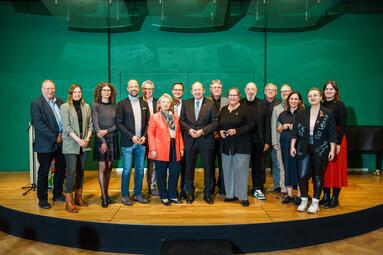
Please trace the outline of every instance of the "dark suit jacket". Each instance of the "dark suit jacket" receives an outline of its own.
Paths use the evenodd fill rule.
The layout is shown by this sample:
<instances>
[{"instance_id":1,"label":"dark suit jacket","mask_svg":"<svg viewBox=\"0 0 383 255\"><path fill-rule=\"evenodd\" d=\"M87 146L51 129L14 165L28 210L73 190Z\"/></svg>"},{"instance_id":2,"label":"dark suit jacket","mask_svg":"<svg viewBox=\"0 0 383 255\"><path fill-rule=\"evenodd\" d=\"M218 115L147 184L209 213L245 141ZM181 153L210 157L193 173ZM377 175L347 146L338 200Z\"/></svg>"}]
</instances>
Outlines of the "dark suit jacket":
<instances>
[{"instance_id":1,"label":"dark suit jacket","mask_svg":"<svg viewBox=\"0 0 383 255\"><path fill-rule=\"evenodd\" d=\"M267 114L265 106L260 99L256 98L255 97L254 101L249 101L245 98L241 99L241 103L245 104L251 112L254 120L254 130L252 135L253 141L253 142L257 143L261 143L262 145L267 144L271 144L271 130L270 126L271 122L267 120Z\"/></svg>"},{"instance_id":2,"label":"dark suit jacket","mask_svg":"<svg viewBox=\"0 0 383 255\"><path fill-rule=\"evenodd\" d=\"M129 147L133 145L132 138L135 134L135 122L133 110L130 100L127 98L118 103L116 115L116 125L118 130L121 134L121 147ZM147 137L147 127L150 116L150 112L147 103L141 98L139 98L139 101L141 109L141 137L143 136Z\"/></svg>"},{"instance_id":3,"label":"dark suit jacket","mask_svg":"<svg viewBox=\"0 0 383 255\"><path fill-rule=\"evenodd\" d=\"M218 113L215 108L212 101L205 98L203 99L198 118L196 121L195 117L194 98L187 100L183 101L183 103L180 116L181 126L184 131L184 143L185 149L191 149L195 146L202 146L206 149L214 149L215 145L213 136L213 132L218 129ZM195 139L189 135L189 130L191 129L197 130L202 129L204 134L200 137Z\"/></svg>"},{"instance_id":4,"label":"dark suit jacket","mask_svg":"<svg viewBox=\"0 0 383 255\"><path fill-rule=\"evenodd\" d=\"M328 154L331 148L329 143L336 143L336 127L335 120L330 110L322 106L321 106L315 123L314 130L314 153L320 160L327 161ZM297 155L296 153L298 159L303 159L307 155L308 151L309 144L310 114L310 107L302 110L297 113L294 124L293 123L292 138L297 139L295 147L296 147Z\"/></svg>"},{"instance_id":5,"label":"dark suit jacket","mask_svg":"<svg viewBox=\"0 0 383 255\"><path fill-rule=\"evenodd\" d=\"M30 110L31 114L32 124L35 130L35 139L33 143L33 148L35 152L42 153L47 153L56 151L61 148L61 144L57 144L56 141L59 134L59 128L53 111L44 97L40 95L40 97L34 100L31 104ZM64 103L61 99L56 97L56 104L60 107Z\"/></svg>"},{"instance_id":6,"label":"dark suit jacket","mask_svg":"<svg viewBox=\"0 0 383 255\"><path fill-rule=\"evenodd\" d=\"M153 108L153 113L156 113L157 111L157 105L158 99L153 97L153 102L152 100ZM145 101L141 95L140 99L141 98Z\"/></svg>"}]
</instances>

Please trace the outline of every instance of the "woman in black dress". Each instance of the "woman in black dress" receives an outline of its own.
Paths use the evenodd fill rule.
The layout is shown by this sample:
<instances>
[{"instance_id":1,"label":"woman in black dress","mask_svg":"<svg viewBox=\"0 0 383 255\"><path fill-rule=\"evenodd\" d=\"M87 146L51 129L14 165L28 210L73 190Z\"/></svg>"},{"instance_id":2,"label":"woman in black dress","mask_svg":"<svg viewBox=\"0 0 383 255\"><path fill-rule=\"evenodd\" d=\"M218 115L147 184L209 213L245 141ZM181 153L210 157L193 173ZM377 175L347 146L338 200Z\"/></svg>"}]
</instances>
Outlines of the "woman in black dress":
<instances>
[{"instance_id":1,"label":"woman in black dress","mask_svg":"<svg viewBox=\"0 0 383 255\"><path fill-rule=\"evenodd\" d=\"M282 159L285 171L285 184L287 188L287 195L283 198L282 203L286 204L291 202L300 203L300 192L298 187L297 198L293 199L293 186L298 185L298 173L297 162L296 158L290 156L290 149L292 134L292 130L295 117L297 115L298 111L304 108L304 106L301 94L298 92L294 91L289 94L286 100L286 110L282 112L279 116L277 120L277 131L281 133L280 138L281 151Z\"/></svg>"},{"instance_id":2,"label":"woman in black dress","mask_svg":"<svg viewBox=\"0 0 383 255\"><path fill-rule=\"evenodd\" d=\"M117 94L114 86L106 82L101 82L96 87L94 93L93 111L92 111L94 127L97 133L97 136L94 143L94 160L99 162L99 183L102 195L101 200L102 198L101 206L105 208L110 204L113 203L108 194L108 190L113 161L118 160L120 157L118 142L117 129L116 130L115 120L117 105L115 100Z\"/></svg>"}]
</instances>

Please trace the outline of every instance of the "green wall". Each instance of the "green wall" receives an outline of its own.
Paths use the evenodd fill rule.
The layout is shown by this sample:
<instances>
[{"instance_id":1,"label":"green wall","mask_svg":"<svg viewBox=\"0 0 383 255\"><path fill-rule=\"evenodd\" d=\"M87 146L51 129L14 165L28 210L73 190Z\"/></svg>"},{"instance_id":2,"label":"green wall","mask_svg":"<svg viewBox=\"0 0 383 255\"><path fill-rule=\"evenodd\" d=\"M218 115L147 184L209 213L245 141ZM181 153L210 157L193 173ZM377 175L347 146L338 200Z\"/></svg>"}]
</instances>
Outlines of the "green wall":
<instances>
[{"instance_id":1,"label":"green wall","mask_svg":"<svg viewBox=\"0 0 383 255\"><path fill-rule=\"evenodd\" d=\"M111 34L111 79L118 89L120 99L127 97L126 84L128 79L153 80L156 85L155 95L158 96L164 92L170 92L170 86L175 81L184 81L188 89L193 81L199 80L206 84L212 79L222 79L225 91L232 86L243 87L247 81L255 81L260 88L259 96L263 97L262 92L265 82L288 83L305 95L307 89L315 85L321 87L326 80L331 79L337 80L341 89L341 95L348 108L350 116L349 125L383 125L383 107L380 90L383 84L383 51L382 46L383 32L379 24L383 23L383 15L356 15L346 14L319 29L314 31L291 33L268 33L248 31L249 25L255 18L247 16L228 31L208 33L175 33L159 31L157 27L151 26L149 18L145 21L140 31ZM40 95L41 80L52 79L56 81L58 96L65 99L70 83L80 83L83 87L86 101L91 102L94 87L97 83L108 79L108 35L104 33L89 33L68 31L63 18L16 13L9 2L0 2L0 32L1 38L0 84L3 98L0 102L2 120L1 131L3 137L0 152L0 171L28 170L28 140L27 127L30 120L29 109L30 102ZM373 158L364 156L353 166L373 168ZM88 168L92 169L96 166L89 156Z\"/></svg>"}]
</instances>

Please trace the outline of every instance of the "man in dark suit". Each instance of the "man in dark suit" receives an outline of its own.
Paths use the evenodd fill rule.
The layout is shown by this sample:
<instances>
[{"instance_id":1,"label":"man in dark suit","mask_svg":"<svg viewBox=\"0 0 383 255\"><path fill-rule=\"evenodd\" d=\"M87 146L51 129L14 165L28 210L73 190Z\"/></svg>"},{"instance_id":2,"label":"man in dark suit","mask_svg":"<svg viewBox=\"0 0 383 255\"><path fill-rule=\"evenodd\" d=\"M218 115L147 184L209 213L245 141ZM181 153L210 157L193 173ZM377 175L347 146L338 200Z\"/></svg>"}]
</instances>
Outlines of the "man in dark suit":
<instances>
[{"instance_id":1,"label":"man in dark suit","mask_svg":"<svg viewBox=\"0 0 383 255\"><path fill-rule=\"evenodd\" d=\"M263 157L264 152L268 150L271 141L270 126L270 121L268 121L267 114L265 106L260 99L257 98L256 95L258 91L256 84L250 81L245 88L246 98L242 98L241 103L245 104L251 112L254 119L255 125L255 129L252 136L253 148L251 156L252 174L252 180L253 186L252 190L253 196L260 200L265 200L266 198L263 192L266 179L265 171L265 167Z\"/></svg>"},{"instance_id":2,"label":"man in dark suit","mask_svg":"<svg viewBox=\"0 0 383 255\"><path fill-rule=\"evenodd\" d=\"M143 99L138 97L139 85L137 80L130 80L127 85L128 97L118 103L116 115L116 126L121 135L122 156L123 162L122 182L121 186L122 192L122 203L125 205L132 206L133 202L131 201L129 191L130 175L134 159L135 163L134 186L134 193L133 200L142 203L148 203L148 201L142 194L142 186L144 170L144 163L146 151L146 147L147 127L150 115L147 103Z\"/></svg>"},{"instance_id":3,"label":"man in dark suit","mask_svg":"<svg viewBox=\"0 0 383 255\"><path fill-rule=\"evenodd\" d=\"M226 195L223 176L222 163L221 153L219 150L220 140L220 136L217 130L215 133L214 131L215 149L213 163L213 175L214 185L218 186L220 196ZM215 107L218 114L223 107L228 105L228 98L223 96L222 95L222 82L219 80L212 80L210 84L210 92L211 96L208 97L208 99L213 101ZM216 182L215 175L215 161L216 157L218 159L218 163L219 173L217 181Z\"/></svg>"},{"instance_id":4,"label":"man in dark suit","mask_svg":"<svg viewBox=\"0 0 383 255\"><path fill-rule=\"evenodd\" d=\"M60 107L63 102L60 98L55 97L55 85L53 81L49 80L44 80L41 87L42 96L36 99L32 102L30 107L32 122L35 132L35 139L33 143L33 148L37 155L39 165L37 187L37 194L39 201L39 206L44 209L49 209L52 207L48 202L48 175L52 160L55 159L55 168L53 192L53 201L65 201L63 194L63 183L65 176L65 159L62 153L62 125L60 113Z\"/></svg>"},{"instance_id":5,"label":"man in dark suit","mask_svg":"<svg viewBox=\"0 0 383 255\"><path fill-rule=\"evenodd\" d=\"M184 94L184 84L181 82L174 82L172 86L172 91L174 106L174 113L178 116L176 117L180 118L181 111L183 103L183 99L182 98ZM181 172L180 191L181 189L180 195L180 199L187 199L186 177L185 168L185 158L184 155L181 159L181 167L180 174ZM184 138L184 134L182 129L182 135Z\"/></svg>"},{"instance_id":6,"label":"man in dark suit","mask_svg":"<svg viewBox=\"0 0 383 255\"><path fill-rule=\"evenodd\" d=\"M157 103L158 99L153 97L154 88L154 84L151 80L147 80L142 83L141 89L142 87L142 98L148 105L150 113L150 115L152 115L157 112ZM147 162L147 177L148 193L152 195L153 196L157 196L159 195L157 189L156 176L154 167L153 162L152 160L147 158L147 153L145 157L145 158ZM146 149L148 150L148 146Z\"/></svg>"},{"instance_id":7,"label":"man in dark suit","mask_svg":"<svg viewBox=\"0 0 383 255\"><path fill-rule=\"evenodd\" d=\"M182 129L184 130L184 138L186 173L186 183L188 195L187 203L191 204L195 198L194 175L196 162L198 154L201 156L204 168L204 200L209 204L213 204L213 200L211 196L211 192L214 186L213 179L213 157L215 144L214 142L213 133L218 127L218 122L217 117L218 113L212 102L204 97L205 90L202 83L196 81L192 86L191 92L194 98L184 101L180 117Z\"/></svg>"}]
</instances>

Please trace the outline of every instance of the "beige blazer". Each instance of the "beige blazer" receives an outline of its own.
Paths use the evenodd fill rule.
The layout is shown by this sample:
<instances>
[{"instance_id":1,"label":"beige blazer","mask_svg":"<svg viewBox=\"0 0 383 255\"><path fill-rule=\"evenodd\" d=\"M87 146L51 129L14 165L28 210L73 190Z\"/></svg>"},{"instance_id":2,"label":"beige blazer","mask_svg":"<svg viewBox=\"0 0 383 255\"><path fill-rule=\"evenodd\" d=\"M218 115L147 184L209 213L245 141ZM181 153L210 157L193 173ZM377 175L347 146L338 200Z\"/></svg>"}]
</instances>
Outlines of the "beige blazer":
<instances>
[{"instance_id":1,"label":"beige blazer","mask_svg":"<svg viewBox=\"0 0 383 255\"><path fill-rule=\"evenodd\" d=\"M82 116L83 124L83 134L84 135L80 136L80 130L79 126L78 117L74 106L67 103L65 103L60 106L61 112L61 116L63 128L62 137L63 135L63 145L62 150L63 154L80 154L80 146L73 138L68 135L73 132L82 139L86 139L89 130L93 130L93 124L91 110L88 104L84 103L81 107ZM84 151L91 151L90 144L89 142L88 147L82 149Z\"/></svg>"}]
</instances>

